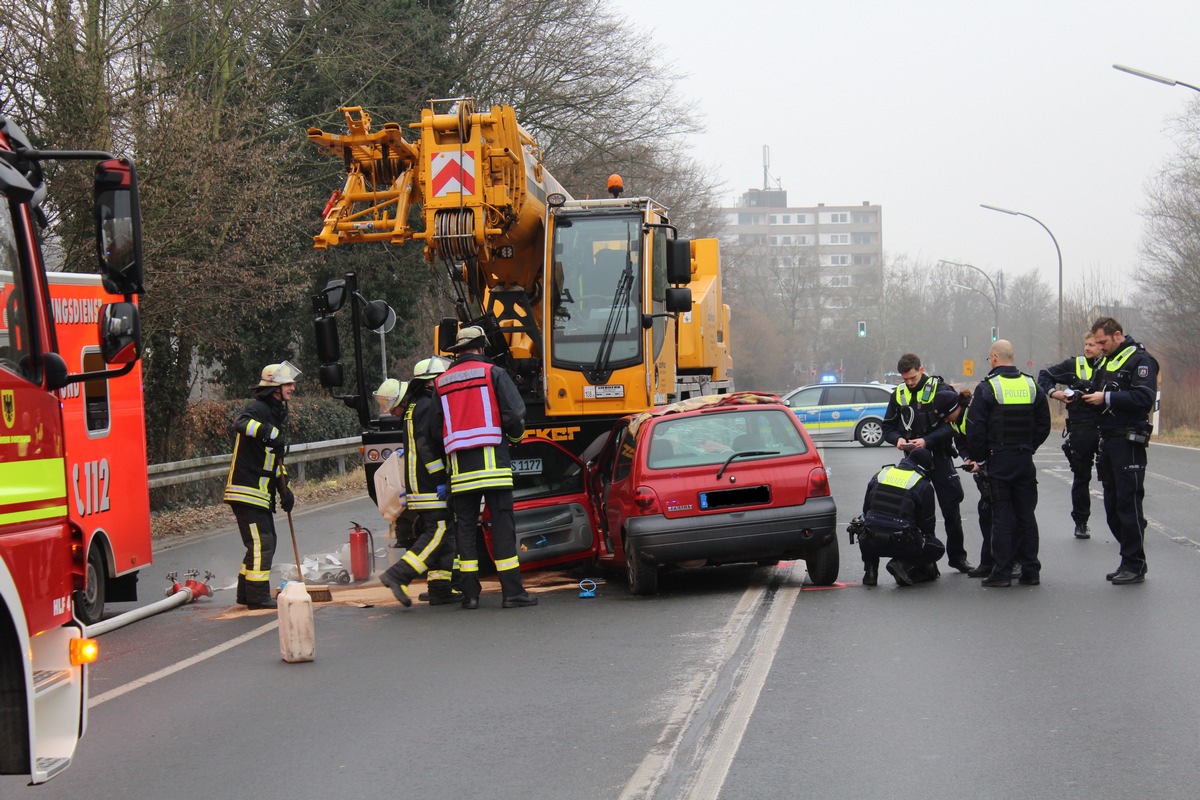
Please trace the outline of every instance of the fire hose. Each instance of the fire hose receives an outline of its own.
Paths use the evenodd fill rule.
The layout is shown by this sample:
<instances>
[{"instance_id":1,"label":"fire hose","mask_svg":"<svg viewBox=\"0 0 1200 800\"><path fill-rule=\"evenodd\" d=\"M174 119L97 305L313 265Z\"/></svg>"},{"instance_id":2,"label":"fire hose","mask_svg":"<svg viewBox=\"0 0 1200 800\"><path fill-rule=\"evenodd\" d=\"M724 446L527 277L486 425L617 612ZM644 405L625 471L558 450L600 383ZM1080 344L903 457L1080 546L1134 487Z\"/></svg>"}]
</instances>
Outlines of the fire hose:
<instances>
[{"instance_id":1,"label":"fire hose","mask_svg":"<svg viewBox=\"0 0 1200 800\"><path fill-rule=\"evenodd\" d=\"M173 583L167 590L167 597L161 600L117 616L106 619L86 627L85 637L93 638L170 609L193 602L201 597L212 597L212 591L207 582L214 577L213 573L206 571L204 581L198 579L199 572L193 570L185 573L186 583L180 584L177 579L177 573L169 573L166 578Z\"/></svg>"}]
</instances>

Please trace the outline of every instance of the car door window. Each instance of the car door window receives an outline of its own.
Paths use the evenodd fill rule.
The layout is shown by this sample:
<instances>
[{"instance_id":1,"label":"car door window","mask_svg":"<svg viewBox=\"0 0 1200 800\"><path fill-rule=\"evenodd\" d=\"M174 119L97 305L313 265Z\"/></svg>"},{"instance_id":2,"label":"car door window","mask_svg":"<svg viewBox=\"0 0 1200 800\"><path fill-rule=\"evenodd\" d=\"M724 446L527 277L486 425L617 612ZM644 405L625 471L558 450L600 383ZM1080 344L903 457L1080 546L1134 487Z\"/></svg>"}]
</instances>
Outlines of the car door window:
<instances>
[{"instance_id":1,"label":"car door window","mask_svg":"<svg viewBox=\"0 0 1200 800\"><path fill-rule=\"evenodd\" d=\"M859 387L859 391L861 395L859 402L872 405L885 404L889 402L891 394L887 389L876 387Z\"/></svg>"},{"instance_id":2,"label":"car door window","mask_svg":"<svg viewBox=\"0 0 1200 800\"><path fill-rule=\"evenodd\" d=\"M839 405L850 405L855 403L855 397L856 387L848 386L831 386L826 388L826 392L822 399L822 406Z\"/></svg>"},{"instance_id":3,"label":"car door window","mask_svg":"<svg viewBox=\"0 0 1200 800\"><path fill-rule=\"evenodd\" d=\"M788 401L787 405L794 408L818 406L820 400L820 396L824 387L817 386L802 390L793 395Z\"/></svg>"},{"instance_id":4,"label":"car door window","mask_svg":"<svg viewBox=\"0 0 1200 800\"><path fill-rule=\"evenodd\" d=\"M636 451L636 443L635 438L627 428L621 434L615 457L613 478L614 482L623 480L630 475Z\"/></svg>"}]
</instances>

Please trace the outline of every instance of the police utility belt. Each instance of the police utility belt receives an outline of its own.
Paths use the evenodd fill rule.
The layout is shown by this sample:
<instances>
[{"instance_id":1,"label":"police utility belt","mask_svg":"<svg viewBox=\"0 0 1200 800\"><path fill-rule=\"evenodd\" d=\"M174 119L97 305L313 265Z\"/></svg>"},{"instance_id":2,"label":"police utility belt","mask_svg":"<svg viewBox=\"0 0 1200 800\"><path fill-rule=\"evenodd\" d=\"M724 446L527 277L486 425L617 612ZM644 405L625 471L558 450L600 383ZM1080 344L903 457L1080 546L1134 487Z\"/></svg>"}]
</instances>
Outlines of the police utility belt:
<instances>
[{"instance_id":1,"label":"police utility belt","mask_svg":"<svg viewBox=\"0 0 1200 800\"><path fill-rule=\"evenodd\" d=\"M1134 427L1136 428L1121 428L1105 429L1101 430L1101 436L1102 440L1107 440L1120 437L1136 444L1147 445L1151 437L1151 432L1149 428Z\"/></svg>"},{"instance_id":2,"label":"police utility belt","mask_svg":"<svg viewBox=\"0 0 1200 800\"><path fill-rule=\"evenodd\" d=\"M898 530L876 530L869 527L861 515L852 520L848 525L849 543L854 544L857 538L860 544L874 545L875 549L885 551L924 545L924 536L916 525L908 525Z\"/></svg>"}]
</instances>

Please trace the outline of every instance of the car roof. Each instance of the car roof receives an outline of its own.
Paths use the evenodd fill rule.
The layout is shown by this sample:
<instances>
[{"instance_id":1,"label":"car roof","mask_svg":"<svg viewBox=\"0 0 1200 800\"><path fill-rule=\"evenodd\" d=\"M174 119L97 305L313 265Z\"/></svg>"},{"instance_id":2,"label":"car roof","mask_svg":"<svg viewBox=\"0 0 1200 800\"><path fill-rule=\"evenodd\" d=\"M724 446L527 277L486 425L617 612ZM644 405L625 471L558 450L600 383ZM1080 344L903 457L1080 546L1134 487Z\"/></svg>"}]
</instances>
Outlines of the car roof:
<instances>
[{"instance_id":1,"label":"car roof","mask_svg":"<svg viewBox=\"0 0 1200 800\"><path fill-rule=\"evenodd\" d=\"M635 434L640 426L648 420L667 415L685 413L705 409L726 407L730 408L763 405L780 405L780 399L778 395L766 393L745 391L722 395L707 395L680 401L633 415L630 419L629 430Z\"/></svg>"}]
</instances>

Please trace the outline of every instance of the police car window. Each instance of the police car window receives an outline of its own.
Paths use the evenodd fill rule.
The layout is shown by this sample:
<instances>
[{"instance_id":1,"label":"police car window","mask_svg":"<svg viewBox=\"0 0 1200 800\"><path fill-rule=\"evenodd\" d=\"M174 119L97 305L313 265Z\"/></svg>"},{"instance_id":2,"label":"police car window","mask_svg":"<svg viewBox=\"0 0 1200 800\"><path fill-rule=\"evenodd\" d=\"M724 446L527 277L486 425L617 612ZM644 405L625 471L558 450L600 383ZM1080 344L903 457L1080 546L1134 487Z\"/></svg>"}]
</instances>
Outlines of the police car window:
<instances>
[{"instance_id":1,"label":"police car window","mask_svg":"<svg viewBox=\"0 0 1200 800\"><path fill-rule=\"evenodd\" d=\"M822 400L822 405L847 405L855 403L856 388L851 386L831 386L826 388L825 394Z\"/></svg>"},{"instance_id":2,"label":"police car window","mask_svg":"<svg viewBox=\"0 0 1200 800\"><path fill-rule=\"evenodd\" d=\"M856 391L856 402L863 404L886 404L890 398L890 394L887 390L875 387L858 387Z\"/></svg>"},{"instance_id":3,"label":"police car window","mask_svg":"<svg viewBox=\"0 0 1200 800\"><path fill-rule=\"evenodd\" d=\"M787 404L791 407L805 407L818 405L821 392L822 392L824 387L817 386L802 390L797 393L790 398Z\"/></svg>"}]
</instances>

